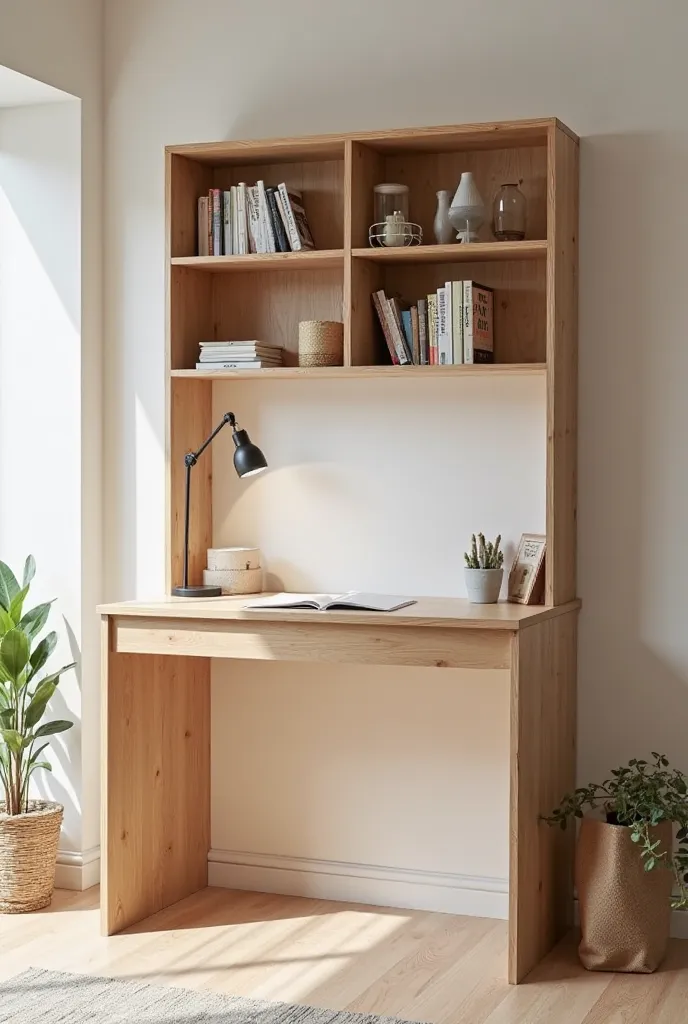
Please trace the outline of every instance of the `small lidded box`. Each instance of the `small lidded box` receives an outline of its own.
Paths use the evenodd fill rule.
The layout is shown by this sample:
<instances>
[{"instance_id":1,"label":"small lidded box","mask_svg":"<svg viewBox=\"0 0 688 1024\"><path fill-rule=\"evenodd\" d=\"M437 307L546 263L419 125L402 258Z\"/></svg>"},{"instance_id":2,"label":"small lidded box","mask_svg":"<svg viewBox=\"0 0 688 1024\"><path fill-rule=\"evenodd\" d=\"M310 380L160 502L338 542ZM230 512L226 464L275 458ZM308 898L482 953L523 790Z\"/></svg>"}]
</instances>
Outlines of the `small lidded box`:
<instances>
[{"instance_id":1,"label":"small lidded box","mask_svg":"<svg viewBox=\"0 0 688 1024\"><path fill-rule=\"evenodd\" d=\"M260 549L248 547L231 547L229 548L207 549L207 568L203 574L203 584L221 586L223 594L233 595L253 594L263 592L263 578Z\"/></svg>"}]
</instances>

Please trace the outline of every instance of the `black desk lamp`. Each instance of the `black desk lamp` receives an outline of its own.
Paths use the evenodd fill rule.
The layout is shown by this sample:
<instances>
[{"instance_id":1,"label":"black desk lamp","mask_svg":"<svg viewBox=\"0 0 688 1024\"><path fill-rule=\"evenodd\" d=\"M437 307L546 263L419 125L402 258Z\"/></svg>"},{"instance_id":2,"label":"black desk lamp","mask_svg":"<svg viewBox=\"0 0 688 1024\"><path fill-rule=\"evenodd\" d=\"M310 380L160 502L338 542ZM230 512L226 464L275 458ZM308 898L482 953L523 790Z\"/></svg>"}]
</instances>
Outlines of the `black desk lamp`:
<instances>
[{"instance_id":1,"label":"black desk lamp","mask_svg":"<svg viewBox=\"0 0 688 1024\"><path fill-rule=\"evenodd\" d=\"M221 596L221 587L209 585L190 586L188 577L189 573L189 536L191 471L201 455L225 425L230 424L233 430L233 440L235 445L234 466L239 477L253 476L267 468L267 462L262 452L256 445L252 444L246 431L239 429L233 412L227 412L219 424L196 452L190 452L185 455L186 479L183 581L183 585L173 589L172 595L189 598L196 598Z\"/></svg>"}]
</instances>

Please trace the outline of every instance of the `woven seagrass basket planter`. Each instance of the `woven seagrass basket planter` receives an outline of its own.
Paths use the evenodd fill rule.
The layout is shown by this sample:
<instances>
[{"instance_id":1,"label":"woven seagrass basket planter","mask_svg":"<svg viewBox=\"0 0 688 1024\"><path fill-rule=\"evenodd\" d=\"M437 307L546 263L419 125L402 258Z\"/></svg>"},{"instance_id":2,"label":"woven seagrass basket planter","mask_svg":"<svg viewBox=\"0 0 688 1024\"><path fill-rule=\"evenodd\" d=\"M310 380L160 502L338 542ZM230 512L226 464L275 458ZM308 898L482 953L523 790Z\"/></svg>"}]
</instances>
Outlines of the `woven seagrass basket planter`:
<instances>
[{"instance_id":1,"label":"woven seagrass basket planter","mask_svg":"<svg viewBox=\"0 0 688 1024\"><path fill-rule=\"evenodd\" d=\"M54 887L56 859L59 839L64 810L61 804L41 801L29 801L29 813L9 817L4 811L5 804L0 803L0 913L13 914L40 910L50 905Z\"/></svg>"},{"instance_id":2,"label":"woven seagrass basket planter","mask_svg":"<svg viewBox=\"0 0 688 1024\"><path fill-rule=\"evenodd\" d=\"M299 324L298 351L298 359L300 367L339 366L343 364L343 323L328 321L304 321Z\"/></svg>"}]
</instances>

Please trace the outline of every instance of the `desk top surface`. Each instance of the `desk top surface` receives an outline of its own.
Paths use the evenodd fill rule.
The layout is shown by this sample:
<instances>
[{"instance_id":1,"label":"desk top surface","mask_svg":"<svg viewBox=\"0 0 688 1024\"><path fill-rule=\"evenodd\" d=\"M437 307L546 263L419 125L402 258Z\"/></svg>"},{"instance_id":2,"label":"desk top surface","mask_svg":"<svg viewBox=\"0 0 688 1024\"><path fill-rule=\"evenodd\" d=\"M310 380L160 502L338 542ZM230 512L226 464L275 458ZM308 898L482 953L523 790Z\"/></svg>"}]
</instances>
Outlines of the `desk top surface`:
<instances>
[{"instance_id":1,"label":"desk top surface","mask_svg":"<svg viewBox=\"0 0 688 1024\"><path fill-rule=\"evenodd\" d=\"M251 600L251 595L242 596L194 599L167 597L154 601L136 601L105 604L98 607L99 614L108 616L176 619L227 620L321 623L393 626L516 630L580 608L579 600L553 607L539 605L525 606L503 602L486 605L471 604L463 598L416 598L416 603L393 612L380 613L350 610L317 611L300 609L244 609L245 603Z\"/></svg>"}]
</instances>

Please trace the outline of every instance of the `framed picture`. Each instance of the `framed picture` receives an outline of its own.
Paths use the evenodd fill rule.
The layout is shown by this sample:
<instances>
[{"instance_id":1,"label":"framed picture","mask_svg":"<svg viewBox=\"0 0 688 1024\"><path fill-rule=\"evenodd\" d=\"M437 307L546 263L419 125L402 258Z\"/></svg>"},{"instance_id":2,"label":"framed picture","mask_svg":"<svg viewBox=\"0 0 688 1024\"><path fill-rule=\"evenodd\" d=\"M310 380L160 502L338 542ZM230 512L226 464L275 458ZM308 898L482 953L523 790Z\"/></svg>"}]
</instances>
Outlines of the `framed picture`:
<instances>
[{"instance_id":1,"label":"framed picture","mask_svg":"<svg viewBox=\"0 0 688 1024\"><path fill-rule=\"evenodd\" d=\"M545 557L546 539L545 535L528 533L521 536L517 552L509 574L508 585L508 601L525 605L541 603L544 595L545 571Z\"/></svg>"}]
</instances>

